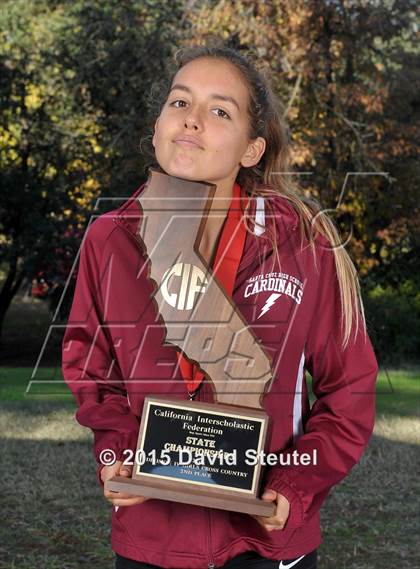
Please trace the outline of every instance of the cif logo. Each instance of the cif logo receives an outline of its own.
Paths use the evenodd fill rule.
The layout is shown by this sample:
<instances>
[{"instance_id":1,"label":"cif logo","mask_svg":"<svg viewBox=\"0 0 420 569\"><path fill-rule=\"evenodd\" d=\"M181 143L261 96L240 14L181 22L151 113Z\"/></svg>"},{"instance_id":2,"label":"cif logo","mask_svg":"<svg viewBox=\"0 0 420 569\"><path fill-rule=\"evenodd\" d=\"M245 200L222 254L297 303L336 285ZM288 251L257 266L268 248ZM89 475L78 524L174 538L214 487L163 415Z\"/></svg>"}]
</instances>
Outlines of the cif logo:
<instances>
[{"instance_id":1,"label":"cif logo","mask_svg":"<svg viewBox=\"0 0 420 569\"><path fill-rule=\"evenodd\" d=\"M177 263L171 267L164 273L161 288L162 296L167 303L178 310L189 310L193 308L195 299L197 294L205 292L208 282L203 271L197 266L187 263ZM178 292L169 292L168 287L168 283L172 276L181 278L176 280Z\"/></svg>"}]
</instances>

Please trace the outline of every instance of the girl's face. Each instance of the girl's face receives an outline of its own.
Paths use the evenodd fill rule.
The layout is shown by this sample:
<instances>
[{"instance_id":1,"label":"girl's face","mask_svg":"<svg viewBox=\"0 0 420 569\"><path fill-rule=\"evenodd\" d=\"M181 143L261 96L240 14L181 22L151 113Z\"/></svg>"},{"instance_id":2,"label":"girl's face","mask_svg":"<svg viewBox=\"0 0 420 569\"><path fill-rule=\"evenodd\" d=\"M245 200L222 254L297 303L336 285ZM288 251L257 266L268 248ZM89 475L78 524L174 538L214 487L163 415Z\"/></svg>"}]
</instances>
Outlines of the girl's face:
<instances>
[{"instance_id":1,"label":"girl's face","mask_svg":"<svg viewBox=\"0 0 420 569\"><path fill-rule=\"evenodd\" d=\"M206 181L216 184L219 190L231 191L237 174L241 166L248 167L257 164L265 150L265 139L260 137L254 140L248 138L249 122L247 109L249 98L247 86L239 71L231 64L225 60L203 57L187 64L178 71L174 78L169 95L155 124L153 143L158 163L167 174L186 179L198 181Z\"/></svg>"}]
</instances>

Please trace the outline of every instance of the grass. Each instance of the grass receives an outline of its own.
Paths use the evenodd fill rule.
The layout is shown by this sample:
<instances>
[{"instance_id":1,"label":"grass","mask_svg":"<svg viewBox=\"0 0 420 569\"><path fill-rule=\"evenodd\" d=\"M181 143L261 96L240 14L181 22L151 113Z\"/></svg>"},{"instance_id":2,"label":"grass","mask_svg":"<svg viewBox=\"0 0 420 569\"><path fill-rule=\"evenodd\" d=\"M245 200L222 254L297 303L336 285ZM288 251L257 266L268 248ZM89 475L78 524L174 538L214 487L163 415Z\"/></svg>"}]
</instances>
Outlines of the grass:
<instances>
[{"instance_id":1,"label":"grass","mask_svg":"<svg viewBox=\"0 0 420 569\"><path fill-rule=\"evenodd\" d=\"M110 527L110 506L104 499L95 478L91 433L77 424L74 418L75 404L61 380L61 371L55 367L39 369L34 379L52 383L33 383L27 391L33 368L3 368L0 373L0 394L2 401L2 412L0 416L3 490L1 497L2 515L5 520L0 541L0 568L44 569L112 569L114 557L109 545ZM373 438L361 461L327 499L321 512L322 525L325 542L319 549L319 569L371 569L412 568L420 563L418 548L418 500L420 489L417 475L420 423L418 415L419 394L418 371L381 371L378 383L377 421Z\"/></svg>"},{"instance_id":2,"label":"grass","mask_svg":"<svg viewBox=\"0 0 420 569\"><path fill-rule=\"evenodd\" d=\"M379 375L377 385L377 412L378 416L387 415L406 416L419 415L420 407L420 372L416 368L407 370L383 370Z\"/></svg>"},{"instance_id":3,"label":"grass","mask_svg":"<svg viewBox=\"0 0 420 569\"><path fill-rule=\"evenodd\" d=\"M0 400L35 400L41 398L51 400L73 401L72 395L63 380L60 366L39 368L29 367L0 368ZM404 370L381 370L378 377L376 405L378 419L384 415L394 415L400 417L409 417L420 413L420 370L413 368Z\"/></svg>"},{"instance_id":4,"label":"grass","mask_svg":"<svg viewBox=\"0 0 420 569\"><path fill-rule=\"evenodd\" d=\"M49 311L46 301L29 297L20 294L15 296L7 313L2 336L1 357L1 366L17 366L34 367L39 356L41 360L39 364L43 367L60 365L60 347L64 326L52 323L52 315Z\"/></svg>"},{"instance_id":5,"label":"grass","mask_svg":"<svg viewBox=\"0 0 420 569\"><path fill-rule=\"evenodd\" d=\"M94 463L91 451L91 436L89 431L79 426L74 419L74 405L69 401L12 400L3 402L0 423L1 432L2 476L3 491L0 499L3 517L6 521L2 526L0 549L0 568L71 569L81 567L96 569L112 567L112 556L108 544L109 533L108 520L110 508L103 498L94 476Z\"/></svg>"}]
</instances>

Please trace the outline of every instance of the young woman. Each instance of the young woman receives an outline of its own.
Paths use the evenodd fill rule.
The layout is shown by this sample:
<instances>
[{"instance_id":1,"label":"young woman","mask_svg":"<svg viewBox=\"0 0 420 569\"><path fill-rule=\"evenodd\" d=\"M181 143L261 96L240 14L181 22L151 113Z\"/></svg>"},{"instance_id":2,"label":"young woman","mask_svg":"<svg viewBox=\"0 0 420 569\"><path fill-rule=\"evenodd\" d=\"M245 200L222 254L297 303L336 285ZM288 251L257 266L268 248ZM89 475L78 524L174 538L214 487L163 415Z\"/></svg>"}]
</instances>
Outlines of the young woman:
<instances>
[{"instance_id":1,"label":"young woman","mask_svg":"<svg viewBox=\"0 0 420 569\"><path fill-rule=\"evenodd\" d=\"M152 139L157 165L164 173L187 180L204 181L217 185L215 196L228 213L226 219L209 221L202 239L203 250L224 255L228 250L226 235L240 205L238 221L244 231L240 258L230 283L227 277L224 285L239 310L271 356L274 379L262 402L273 426L269 452L281 453L290 459L286 465L267 466L261 498L275 503L276 514L268 518L105 491L105 496L112 504L112 549L116 552L116 569L157 567L177 569L219 568L232 569L316 568L317 548L321 542L319 508L329 492L359 460L372 433L374 421L374 398L377 364L366 328L356 271L333 224L314 202L304 198L290 174L287 132L281 109L266 79L247 58L230 49L218 47L195 47L177 51L177 68L165 92ZM198 401L214 401L210 382L196 381L174 347L163 346L164 334L157 322L152 290L137 237L141 221L141 208L137 199L145 187L145 183L120 208L99 217L88 229L82 246L75 294L63 345L63 373L78 403L77 421L92 429L100 484L115 475L131 476L131 467L123 464L126 449L135 450L144 396L151 393L188 399L188 393ZM304 371L310 371L316 401L310 409ZM306 452L313 459L304 465L291 459ZM173 292L179 284L174 280L171 284Z\"/></svg>"}]
</instances>

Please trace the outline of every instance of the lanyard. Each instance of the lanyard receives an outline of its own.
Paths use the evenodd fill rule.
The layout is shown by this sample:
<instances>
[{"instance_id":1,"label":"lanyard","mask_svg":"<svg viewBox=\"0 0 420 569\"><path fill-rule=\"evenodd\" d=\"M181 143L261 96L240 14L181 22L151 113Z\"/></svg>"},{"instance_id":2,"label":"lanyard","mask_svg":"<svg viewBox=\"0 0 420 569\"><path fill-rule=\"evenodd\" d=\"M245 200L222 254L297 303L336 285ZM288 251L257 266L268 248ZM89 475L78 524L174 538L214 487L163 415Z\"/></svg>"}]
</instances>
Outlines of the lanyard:
<instances>
[{"instance_id":1,"label":"lanyard","mask_svg":"<svg viewBox=\"0 0 420 569\"><path fill-rule=\"evenodd\" d=\"M241 188L236 181L233 187L233 194L226 220L223 226L222 232L214 261L214 267L213 272L218 278L226 293L231 297L233 292L234 285L239 264L243 252L246 235L246 229L242 220L241 197ZM191 400L193 399L195 394L198 390L205 375L198 371L197 367L186 359L181 352L176 352L182 376L186 384L188 393ZM248 199L245 204L246 207Z\"/></svg>"}]
</instances>

